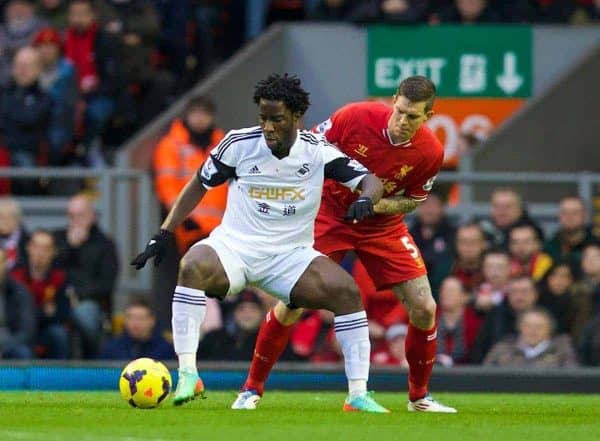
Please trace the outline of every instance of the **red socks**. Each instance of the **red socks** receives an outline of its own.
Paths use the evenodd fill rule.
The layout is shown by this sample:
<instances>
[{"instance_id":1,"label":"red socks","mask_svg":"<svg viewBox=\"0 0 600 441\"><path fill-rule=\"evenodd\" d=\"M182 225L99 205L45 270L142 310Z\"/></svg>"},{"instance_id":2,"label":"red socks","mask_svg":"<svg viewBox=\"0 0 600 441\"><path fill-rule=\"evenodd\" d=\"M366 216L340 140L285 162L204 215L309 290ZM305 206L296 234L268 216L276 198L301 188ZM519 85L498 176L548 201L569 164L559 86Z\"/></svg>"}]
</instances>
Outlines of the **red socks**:
<instances>
[{"instance_id":1,"label":"red socks","mask_svg":"<svg viewBox=\"0 0 600 441\"><path fill-rule=\"evenodd\" d=\"M406 357L409 364L409 398L411 402L426 396L429 381L435 360L437 341L437 330L436 326L429 330L421 330L409 323L405 346Z\"/></svg>"},{"instance_id":2,"label":"red socks","mask_svg":"<svg viewBox=\"0 0 600 441\"><path fill-rule=\"evenodd\" d=\"M265 383L273 367L283 352L288 342L291 329L291 326L284 326L277 320L272 308L267 314L265 319L261 325L255 346L254 352L248 376L242 390L254 389L262 396Z\"/></svg>"}]
</instances>

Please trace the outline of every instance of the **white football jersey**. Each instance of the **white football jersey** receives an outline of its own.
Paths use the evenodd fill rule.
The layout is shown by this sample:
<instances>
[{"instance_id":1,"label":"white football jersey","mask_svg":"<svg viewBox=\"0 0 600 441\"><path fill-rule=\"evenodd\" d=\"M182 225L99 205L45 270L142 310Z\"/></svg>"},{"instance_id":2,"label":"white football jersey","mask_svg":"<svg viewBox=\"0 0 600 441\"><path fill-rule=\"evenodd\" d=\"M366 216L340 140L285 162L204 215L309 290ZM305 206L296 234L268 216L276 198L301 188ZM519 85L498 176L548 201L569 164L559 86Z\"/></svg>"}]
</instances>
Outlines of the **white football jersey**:
<instances>
[{"instance_id":1,"label":"white football jersey","mask_svg":"<svg viewBox=\"0 0 600 441\"><path fill-rule=\"evenodd\" d=\"M321 201L321 196L324 178L333 178L353 191L368 172L361 164L347 156L320 136L300 129L288 156L280 159L274 156L265 141L260 126L230 131L214 149L197 174L207 190L229 180L229 187L226 209L221 224L210 235L218 237L234 249L244 247L244 252L260 257L285 252L301 246L312 246L314 239L314 223Z\"/></svg>"}]
</instances>

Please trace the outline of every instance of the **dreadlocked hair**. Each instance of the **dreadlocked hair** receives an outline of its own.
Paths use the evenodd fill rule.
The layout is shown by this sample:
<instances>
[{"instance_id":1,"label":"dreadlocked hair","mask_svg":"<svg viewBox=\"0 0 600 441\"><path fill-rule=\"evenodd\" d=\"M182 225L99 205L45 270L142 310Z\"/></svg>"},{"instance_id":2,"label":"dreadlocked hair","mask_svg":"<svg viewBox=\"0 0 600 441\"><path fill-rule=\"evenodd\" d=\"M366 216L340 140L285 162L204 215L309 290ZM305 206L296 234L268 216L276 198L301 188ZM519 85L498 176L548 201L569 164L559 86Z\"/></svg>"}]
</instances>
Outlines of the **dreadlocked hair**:
<instances>
[{"instance_id":1,"label":"dreadlocked hair","mask_svg":"<svg viewBox=\"0 0 600 441\"><path fill-rule=\"evenodd\" d=\"M261 99L276 101L282 101L292 113L302 115L306 112L310 104L308 92L301 88L301 80L297 77L286 73L282 76L278 74L273 74L257 83L254 94L254 102L258 105Z\"/></svg>"}]
</instances>

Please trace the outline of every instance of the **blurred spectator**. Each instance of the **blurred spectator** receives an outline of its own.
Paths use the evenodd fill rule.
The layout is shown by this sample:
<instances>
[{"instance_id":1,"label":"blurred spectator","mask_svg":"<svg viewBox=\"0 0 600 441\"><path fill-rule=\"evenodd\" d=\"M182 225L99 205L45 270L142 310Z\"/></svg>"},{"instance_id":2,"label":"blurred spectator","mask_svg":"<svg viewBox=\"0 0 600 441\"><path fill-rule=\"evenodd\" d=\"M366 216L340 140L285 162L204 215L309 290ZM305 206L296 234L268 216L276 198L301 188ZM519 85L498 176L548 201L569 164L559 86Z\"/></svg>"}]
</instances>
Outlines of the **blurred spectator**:
<instances>
[{"instance_id":1,"label":"blurred spectator","mask_svg":"<svg viewBox=\"0 0 600 441\"><path fill-rule=\"evenodd\" d=\"M333 325L333 315L330 311L322 310L316 311L306 311L301 319L294 327L291 332L290 337L291 348L296 356L303 358L315 363L337 362L341 360L341 352L335 336Z\"/></svg>"},{"instance_id":2,"label":"blurred spectator","mask_svg":"<svg viewBox=\"0 0 600 441\"><path fill-rule=\"evenodd\" d=\"M458 226L455 238L455 256L448 252L444 259L439 259L436 265L435 271L430 277L433 293L436 297L443 279L449 276L454 276L460 279L466 290L470 292L481 283L482 277L481 269L482 257L487 245L483 232L479 225L474 223Z\"/></svg>"},{"instance_id":3,"label":"blurred spectator","mask_svg":"<svg viewBox=\"0 0 600 441\"><path fill-rule=\"evenodd\" d=\"M475 341L471 355L471 360L477 363L481 363L492 346L504 338L517 333L516 324L516 317L521 313L530 309L535 306L538 299L538 293L534 282L530 277L521 276L514 279L509 283L507 297L503 303L493 308L487 315Z\"/></svg>"},{"instance_id":4,"label":"blurred spectator","mask_svg":"<svg viewBox=\"0 0 600 441\"><path fill-rule=\"evenodd\" d=\"M529 19L534 22L555 23L565 23L569 22L575 12L576 6L575 1L571 0L534 0L529 2L532 8L532 12Z\"/></svg>"},{"instance_id":5,"label":"blurred spectator","mask_svg":"<svg viewBox=\"0 0 600 441\"><path fill-rule=\"evenodd\" d=\"M542 241L536 229L530 225L526 224L514 226L509 233L509 249L511 257L511 276L524 275L532 277L535 281L539 281L553 264L552 257L542 252Z\"/></svg>"},{"instance_id":6,"label":"blurred spectator","mask_svg":"<svg viewBox=\"0 0 600 441\"><path fill-rule=\"evenodd\" d=\"M36 34L33 44L39 52L42 68L40 79L40 85L49 95L52 99L51 116L48 137L52 154L51 163L57 165L61 164L69 146L72 143L75 129L75 112L78 93L76 72L73 64L62 55L62 42L58 31L52 28L45 28Z\"/></svg>"},{"instance_id":7,"label":"blurred spectator","mask_svg":"<svg viewBox=\"0 0 600 441\"><path fill-rule=\"evenodd\" d=\"M393 325L388 328L385 334L386 342L386 346L373 350L371 356L371 362L376 365L408 367L408 362L406 359L405 348L405 344L408 328L407 324L399 323Z\"/></svg>"},{"instance_id":8,"label":"blurred spectator","mask_svg":"<svg viewBox=\"0 0 600 441\"><path fill-rule=\"evenodd\" d=\"M600 315L600 244L596 242L588 244L583 250L581 265L582 276L580 281L574 284L572 289L573 295L573 304L574 310L573 314L576 319L573 324L572 330L572 334L575 339L579 336L585 323L593 317Z\"/></svg>"},{"instance_id":9,"label":"blurred spectator","mask_svg":"<svg viewBox=\"0 0 600 441\"><path fill-rule=\"evenodd\" d=\"M66 327L70 317L70 303L66 294L67 276L64 270L53 267L53 263L56 252L54 237L48 230L37 230L31 234L27 247L28 264L13 270L11 274L14 278L25 286L33 297L37 314L37 343L40 349L37 355L55 359L65 359L69 357L69 335Z\"/></svg>"},{"instance_id":10,"label":"blurred spectator","mask_svg":"<svg viewBox=\"0 0 600 441\"><path fill-rule=\"evenodd\" d=\"M410 232L415 242L419 248L429 273L435 272L435 268L437 261L450 251L454 243L455 229L444 211L444 207L443 202L438 195L432 193L417 209L417 219L410 229Z\"/></svg>"},{"instance_id":11,"label":"blurred spectator","mask_svg":"<svg viewBox=\"0 0 600 441\"><path fill-rule=\"evenodd\" d=\"M0 25L0 85L5 85L10 81L11 73L11 65L16 52L23 47L30 45L33 37L45 24L36 16L33 2L28 0L10 0L6 5L4 11L4 24Z\"/></svg>"},{"instance_id":12,"label":"blurred spectator","mask_svg":"<svg viewBox=\"0 0 600 441\"><path fill-rule=\"evenodd\" d=\"M33 354L30 348L35 336L35 310L32 298L26 288L14 280L7 272L7 255L5 250L0 249L0 358L8 358L25 359L32 358Z\"/></svg>"},{"instance_id":13,"label":"blurred spectator","mask_svg":"<svg viewBox=\"0 0 600 441\"><path fill-rule=\"evenodd\" d=\"M574 320L574 302L572 290L574 279L572 268L566 263L559 263L555 264L550 268L541 282L539 288L540 296L538 302L539 305L546 308L552 315L555 321L556 327L556 332L560 334L565 333L570 333Z\"/></svg>"},{"instance_id":14,"label":"blurred spectator","mask_svg":"<svg viewBox=\"0 0 600 441\"><path fill-rule=\"evenodd\" d=\"M246 361L253 356L254 345L259 328L264 316L264 309L260 298L253 292L249 290L243 290L236 298L233 306L232 315L223 329L212 331L206 334L200 343L198 354L199 360L215 360Z\"/></svg>"},{"instance_id":15,"label":"blurred spectator","mask_svg":"<svg viewBox=\"0 0 600 441\"><path fill-rule=\"evenodd\" d=\"M37 13L43 21L53 28L56 29L62 30L66 29L68 22L67 0L38 0L37 5Z\"/></svg>"},{"instance_id":16,"label":"blurred spectator","mask_svg":"<svg viewBox=\"0 0 600 441\"><path fill-rule=\"evenodd\" d=\"M550 313L543 308L534 308L521 314L518 319L517 326L519 332L517 336L510 336L493 346L485 359L484 364L489 366L550 368L573 367L577 365L575 352L567 335L554 336L554 322Z\"/></svg>"},{"instance_id":17,"label":"blurred spectator","mask_svg":"<svg viewBox=\"0 0 600 441\"><path fill-rule=\"evenodd\" d=\"M350 18L354 21L364 22L373 21L381 21L400 24L407 24L416 23L423 20L427 11L427 2L420 0L366 0L359 3L352 12Z\"/></svg>"},{"instance_id":18,"label":"blurred spectator","mask_svg":"<svg viewBox=\"0 0 600 441\"><path fill-rule=\"evenodd\" d=\"M589 1L580 1L578 5L577 9L575 13L572 17L572 23L579 24L600 21L600 0L593 0Z\"/></svg>"},{"instance_id":19,"label":"blurred spectator","mask_svg":"<svg viewBox=\"0 0 600 441\"><path fill-rule=\"evenodd\" d=\"M50 96L43 91L39 83L41 71L41 64L39 56L36 50L30 47L25 47L17 51L12 70L13 80L9 86L3 90L0 96L0 123L5 145L10 153L12 166L29 167L46 163L45 153L48 135L48 123L50 116L52 103ZM27 180L16 180L12 182L13 190L19 193L30 193L34 186Z\"/></svg>"},{"instance_id":20,"label":"blurred spectator","mask_svg":"<svg viewBox=\"0 0 600 441\"><path fill-rule=\"evenodd\" d=\"M186 184L208 157L211 149L219 143L224 136L223 131L216 127L214 120L215 107L212 101L204 97L196 97L191 99L184 110L182 119L177 119L173 122L169 131L159 142L154 154L155 189L164 211L170 210L178 195ZM176 231L177 244L180 254L185 253L192 244L208 235L221 221L227 198L227 186L223 185L208 193L188 218Z\"/></svg>"},{"instance_id":21,"label":"blurred spectator","mask_svg":"<svg viewBox=\"0 0 600 441\"><path fill-rule=\"evenodd\" d=\"M569 262L575 268L580 268L581 254L584 245L593 239L591 227L586 226L586 221L587 215L584 201L578 197L567 197L560 200L558 217L559 223L559 229L551 239L544 244L544 251L550 255L554 260L560 260Z\"/></svg>"},{"instance_id":22,"label":"blurred spectator","mask_svg":"<svg viewBox=\"0 0 600 441\"><path fill-rule=\"evenodd\" d=\"M492 308L502 303L505 299L510 279L510 258L507 252L498 249L488 251L484 254L482 267L483 281L474 291L474 306L478 312L486 313Z\"/></svg>"},{"instance_id":23,"label":"blurred spectator","mask_svg":"<svg viewBox=\"0 0 600 441\"><path fill-rule=\"evenodd\" d=\"M584 326L577 347L579 360L582 364L590 366L600 366L600 315L597 315Z\"/></svg>"},{"instance_id":24,"label":"blurred spectator","mask_svg":"<svg viewBox=\"0 0 600 441\"><path fill-rule=\"evenodd\" d=\"M443 282L440 291L439 305L437 311L437 331L438 340L436 361L440 364L448 366L470 362L470 352L482 323L482 317L476 313L472 307L468 305L469 297L460 280L455 277L448 277Z\"/></svg>"},{"instance_id":25,"label":"blurred spectator","mask_svg":"<svg viewBox=\"0 0 600 441\"><path fill-rule=\"evenodd\" d=\"M151 62L160 31L160 18L152 2L144 0L106 0L105 5L104 18L106 22L104 29L116 39L122 42L122 68L127 91L128 105L132 108L127 117L131 120L122 122L129 130L140 127L148 122L168 105L167 101L170 97L175 83L173 75L163 70L159 70ZM123 112L119 108L116 115L122 117ZM128 123L134 126L127 127Z\"/></svg>"},{"instance_id":26,"label":"blurred spectator","mask_svg":"<svg viewBox=\"0 0 600 441\"><path fill-rule=\"evenodd\" d=\"M72 0L69 5L68 16L69 26L66 31L65 48L65 55L77 68L79 89L85 102L85 131L83 139L85 145L89 150L92 141L98 141L114 112L117 98L122 91L122 83L120 49L118 43L108 34L99 27L96 20L96 13L92 0ZM90 161L98 163L103 162L101 157L90 157Z\"/></svg>"},{"instance_id":27,"label":"blurred spectator","mask_svg":"<svg viewBox=\"0 0 600 441\"><path fill-rule=\"evenodd\" d=\"M408 314L404 306L398 299L394 293L390 290L377 291L375 285L360 260L356 259L350 271L360 290L363 303L369 322L369 331L372 344L375 348L379 343L384 343L386 328L398 322L408 322Z\"/></svg>"},{"instance_id":28,"label":"blurred spectator","mask_svg":"<svg viewBox=\"0 0 600 441\"><path fill-rule=\"evenodd\" d=\"M305 2L301 0L270 0L267 12L266 22L267 26L273 23L283 21L302 21L305 17Z\"/></svg>"},{"instance_id":29,"label":"blurred spectator","mask_svg":"<svg viewBox=\"0 0 600 441\"><path fill-rule=\"evenodd\" d=\"M311 19L319 21L344 21L348 19L352 11L360 0L320 0Z\"/></svg>"},{"instance_id":30,"label":"blurred spectator","mask_svg":"<svg viewBox=\"0 0 600 441\"><path fill-rule=\"evenodd\" d=\"M0 197L0 249L6 250L5 265L10 270L16 266L25 264L26 260L26 245L29 239L28 234L22 222L22 216L21 209L16 200L10 197Z\"/></svg>"},{"instance_id":31,"label":"blurred spectator","mask_svg":"<svg viewBox=\"0 0 600 441\"><path fill-rule=\"evenodd\" d=\"M67 209L68 223L67 229L56 232L56 237L58 249L57 263L66 269L71 288L69 294L73 300L73 321L83 340L83 353L86 358L95 358L102 334L103 313L110 313L112 294L118 274L118 261L114 245L111 239L104 234L96 224L96 216L91 199L84 195L77 195L70 199Z\"/></svg>"},{"instance_id":32,"label":"blurred spectator","mask_svg":"<svg viewBox=\"0 0 600 441\"><path fill-rule=\"evenodd\" d=\"M499 188L494 190L491 196L491 214L490 219L481 220L480 224L491 246L506 248L508 247L508 233L511 228L518 224L531 224L539 232L539 236L543 237L542 230L534 221L529 218L520 195L515 190L508 188Z\"/></svg>"},{"instance_id":33,"label":"blurred spectator","mask_svg":"<svg viewBox=\"0 0 600 441\"><path fill-rule=\"evenodd\" d=\"M486 0L455 0L454 4L440 9L439 13L432 15L429 20L432 25L440 22L445 23L481 23L500 22L501 18L490 2Z\"/></svg>"},{"instance_id":34,"label":"blurred spectator","mask_svg":"<svg viewBox=\"0 0 600 441\"><path fill-rule=\"evenodd\" d=\"M153 310L148 301L142 298L133 298L128 304L125 309L124 316L124 330L120 335L106 342L101 352L100 358L110 360L131 360L143 357L147 357L158 360L164 360L175 359L174 346L165 340L156 324L156 318Z\"/></svg>"}]
</instances>

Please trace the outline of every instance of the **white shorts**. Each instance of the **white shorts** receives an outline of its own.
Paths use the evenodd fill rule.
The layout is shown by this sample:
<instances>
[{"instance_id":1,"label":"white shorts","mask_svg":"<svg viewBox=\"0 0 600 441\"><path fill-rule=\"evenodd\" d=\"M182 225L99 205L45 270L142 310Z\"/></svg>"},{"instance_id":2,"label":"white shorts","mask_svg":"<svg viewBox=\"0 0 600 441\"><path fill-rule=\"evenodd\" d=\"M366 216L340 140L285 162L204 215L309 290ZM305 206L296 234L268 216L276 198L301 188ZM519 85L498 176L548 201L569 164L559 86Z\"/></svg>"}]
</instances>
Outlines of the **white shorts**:
<instances>
[{"instance_id":1,"label":"white shorts","mask_svg":"<svg viewBox=\"0 0 600 441\"><path fill-rule=\"evenodd\" d=\"M243 247L234 247L220 238L213 235L194 244L193 246L204 245L211 247L218 255L229 281L229 289L227 294L237 294L248 285L256 286L289 305L291 292L298 280L315 258L324 255L311 247L299 247L285 253L260 258L244 253Z\"/></svg>"}]
</instances>

